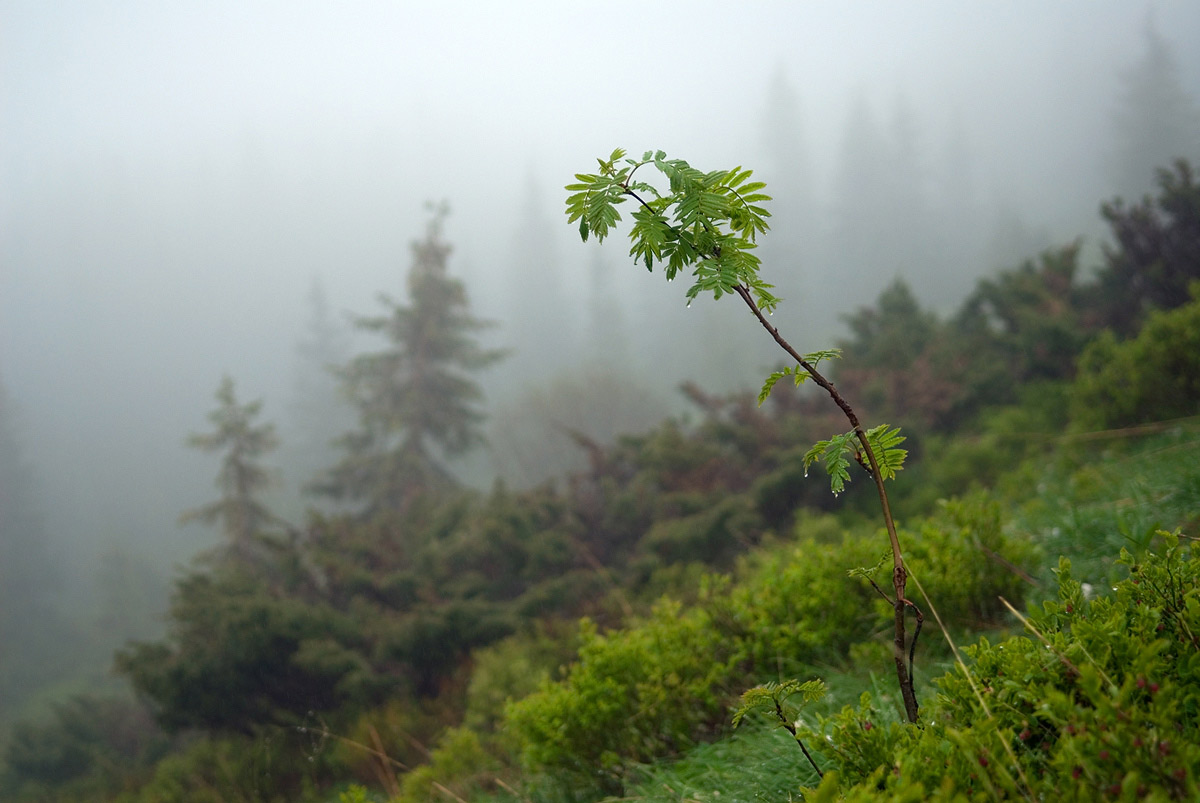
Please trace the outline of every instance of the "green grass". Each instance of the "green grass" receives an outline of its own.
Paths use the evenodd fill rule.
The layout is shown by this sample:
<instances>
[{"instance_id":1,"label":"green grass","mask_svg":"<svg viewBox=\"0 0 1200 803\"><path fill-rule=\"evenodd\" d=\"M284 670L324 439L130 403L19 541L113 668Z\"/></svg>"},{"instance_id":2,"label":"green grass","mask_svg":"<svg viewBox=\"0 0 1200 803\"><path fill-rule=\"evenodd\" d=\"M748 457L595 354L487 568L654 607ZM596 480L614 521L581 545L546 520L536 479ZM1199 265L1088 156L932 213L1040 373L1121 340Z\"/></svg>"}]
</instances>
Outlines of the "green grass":
<instances>
[{"instance_id":1,"label":"green grass","mask_svg":"<svg viewBox=\"0 0 1200 803\"><path fill-rule=\"evenodd\" d=\"M681 803L686 800L704 803L756 803L760 801L784 801L795 797L795 790L802 785L816 785L817 779L814 771L790 736L783 730L763 724L744 725L726 739L698 747L680 760L645 768L641 781L626 791L626 798L655 803Z\"/></svg>"},{"instance_id":2,"label":"green grass","mask_svg":"<svg viewBox=\"0 0 1200 803\"><path fill-rule=\"evenodd\" d=\"M1047 587L1053 587L1049 571L1061 554L1072 561L1076 576L1098 588L1111 586L1118 574L1114 563L1123 547L1136 555L1151 547L1157 529L1173 530L1179 526L1193 536L1200 519L1200 428L1194 420L1147 437L1116 439L1099 443L1084 442L1061 450L1053 461L1040 470L1032 484L1022 480L1026 493L1010 478L1004 490L1014 499L1010 526L1032 538L1046 555L1041 579Z\"/></svg>"}]
</instances>

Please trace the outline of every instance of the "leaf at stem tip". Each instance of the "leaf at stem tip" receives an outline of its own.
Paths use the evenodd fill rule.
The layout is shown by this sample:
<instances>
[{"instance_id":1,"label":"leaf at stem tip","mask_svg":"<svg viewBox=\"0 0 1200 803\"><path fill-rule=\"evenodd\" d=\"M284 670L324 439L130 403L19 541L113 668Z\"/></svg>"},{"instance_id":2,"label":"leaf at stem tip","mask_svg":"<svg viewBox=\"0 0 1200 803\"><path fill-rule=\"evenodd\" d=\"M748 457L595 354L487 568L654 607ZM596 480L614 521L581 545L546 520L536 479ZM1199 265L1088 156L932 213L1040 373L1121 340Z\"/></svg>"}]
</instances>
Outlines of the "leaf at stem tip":
<instances>
[{"instance_id":1,"label":"leaf at stem tip","mask_svg":"<svg viewBox=\"0 0 1200 803\"><path fill-rule=\"evenodd\" d=\"M824 696L826 689L824 682L820 680L801 682L793 678L782 683L770 682L749 689L742 694L741 705L733 715L732 724L736 728L746 715L758 711L762 711L777 719L782 711L790 719L799 712L797 708L785 704L788 699L797 694L801 695L801 705L818 700Z\"/></svg>"}]
</instances>

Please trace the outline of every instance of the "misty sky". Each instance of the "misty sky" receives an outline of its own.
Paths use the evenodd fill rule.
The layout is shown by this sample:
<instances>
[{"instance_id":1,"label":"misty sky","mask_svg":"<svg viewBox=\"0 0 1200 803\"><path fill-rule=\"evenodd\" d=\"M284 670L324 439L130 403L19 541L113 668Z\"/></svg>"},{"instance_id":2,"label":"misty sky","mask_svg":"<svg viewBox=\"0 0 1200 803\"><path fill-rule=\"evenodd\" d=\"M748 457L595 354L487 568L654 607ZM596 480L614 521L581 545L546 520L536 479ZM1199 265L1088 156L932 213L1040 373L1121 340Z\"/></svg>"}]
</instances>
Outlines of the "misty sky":
<instances>
[{"instance_id":1,"label":"misty sky","mask_svg":"<svg viewBox=\"0 0 1200 803\"><path fill-rule=\"evenodd\" d=\"M828 180L849 108L863 97L885 114L900 96L927 122L926 138L934 149L957 132L970 140L980 194L1010 198L1036 220L1068 228L1093 215L1105 186L1097 177L1117 74L1137 57L1148 13L1175 50L1186 86L1200 87L1200 4L1193 2L742 2L449 2L123 2L0 2L0 376L19 409L19 436L47 491L47 523L59 537L121 542L135 532L176 544L174 557L190 552L173 523L178 511L209 498L212 462L182 449L187 433L201 428L222 371L235 376L242 398L266 397L268 419L282 414L310 281L320 276L336 309L370 313L376 291L402 292L409 242L422 232L424 201L446 198L454 211L447 225L455 272L468 279L475 307L500 318L501 266L512 260L517 212L533 187L565 255L578 247L560 214L563 184L614 147L661 148L709 169L754 163L762 153L768 79L781 72L796 90L816 182ZM1080 210L1068 190L1093 199Z\"/></svg>"}]
</instances>

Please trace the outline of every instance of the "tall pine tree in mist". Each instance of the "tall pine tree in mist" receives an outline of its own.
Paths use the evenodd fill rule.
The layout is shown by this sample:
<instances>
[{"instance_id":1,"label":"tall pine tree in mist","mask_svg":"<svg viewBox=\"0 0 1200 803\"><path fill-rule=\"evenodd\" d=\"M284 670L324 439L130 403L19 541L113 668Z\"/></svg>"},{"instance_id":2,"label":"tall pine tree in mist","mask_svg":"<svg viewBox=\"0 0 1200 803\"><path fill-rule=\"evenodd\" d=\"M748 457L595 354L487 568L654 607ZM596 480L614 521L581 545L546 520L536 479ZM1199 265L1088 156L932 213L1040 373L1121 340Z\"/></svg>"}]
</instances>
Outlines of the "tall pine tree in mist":
<instances>
[{"instance_id":1,"label":"tall pine tree in mist","mask_svg":"<svg viewBox=\"0 0 1200 803\"><path fill-rule=\"evenodd\" d=\"M180 518L181 523L198 522L220 526L225 542L217 551L218 558L244 564L254 563L261 556L262 536L277 519L259 499L270 483L270 473L260 462L262 457L277 447L278 443L273 425L254 423L261 410L261 401L242 403L238 401L233 380L225 375L215 395L218 405L208 417L214 428L211 432L193 434L188 439L188 445L203 451L222 454L222 460L216 483L221 495L211 503L184 512Z\"/></svg>"},{"instance_id":2,"label":"tall pine tree in mist","mask_svg":"<svg viewBox=\"0 0 1200 803\"><path fill-rule=\"evenodd\" d=\"M931 167L930 214L940 234L941 268L939 283L947 297L956 304L969 292L981 272L997 265L1011 264L1011 261L993 261L985 253L987 222L981 194L978 157L969 138L958 109L950 113L946 134L939 141ZM942 298L934 302L937 306L948 299Z\"/></svg>"},{"instance_id":3,"label":"tall pine tree in mist","mask_svg":"<svg viewBox=\"0 0 1200 803\"><path fill-rule=\"evenodd\" d=\"M605 259L603 254L597 250L594 254L588 272L586 315L585 351L590 359L615 367L624 366L629 360L629 345L626 335L628 322L622 308L619 291L615 284L619 274Z\"/></svg>"},{"instance_id":4,"label":"tall pine tree in mist","mask_svg":"<svg viewBox=\"0 0 1200 803\"><path fill-rule=\"evenodd\" d=\"M764 264L771 266L778 295L787 300L790 308L789 322L801 339L821 339L834 319L822 313L820 290L828 279L827 269L831 262L830 233L818 188L817 172L811 156L801 97L781 65L777 66L766 88L765 106L760 118L762 127L760 138L766 157L761 169L754 174L765 182L772 197L771 236L761 241L759 251Z\"/></svg>"},{"instance_id":5,"label":"tall pine tree in mist","mask_svg":"<svg viewBox=\"0 0 1200 803\"><path fill-rule=\"evenodd\" d=\"M314 276L307 297L308 315L303 332L296 345L292 400L288 407L288 425L284 449L286 470L290 481L303 485L310 483L336 459L335 440L353 425L353 413L343 395L335 370L347 362L350 352L350 334L334 316L323 283Z\"/></svg>"},{"instance_id":6,"label":"tall pine tree in mist","mask_svg":"<svg viewBox=\"0 0 1200 803\"><path fill-rule=\"evenodd\" d=\"M385 338L384 349L357 356L339 371L349 398L358 414L358 427L341 438L342 458L313 488L335 499L364 504L368 513L405 510L418 497L458 485L445 461L463 455L482 442L482 389L470 375L500 360L503 352L480 347L475 335L489 325L471 315L465 285L447 274L447 260L452 248L442 239L442 225L448 210L444 205L434 211L423 238L412 245L413 261L408 277L408 305L381 294L385 314L357 319L357 327Z\"/></svg>"},{"instance_id":7,"label":"tall pine tree in mist","mask_svg":"<svg viewBox=\"0 0 1200 803\"><path fill-rule=\"evenodd\" d=\"M915 289L919 298L932 299L938 303L957 302L958 297L945 297L943 276L952 266L943 262L942 231L933 218L930 200L930 178L932 171L927 157L922 122L908 97L902 94L896 97L888 125L889 134L888 153L890 164L886 174L887 197L895 206L886 219L888 246L895 256L900 272ZM964 285L961 290L966 293L970 285Z\"/></svg>"},{"instance_id":8,"label":"tall pine tree in mist","mask_svg":"<svg viewBox=\"0 0 1200 803\"><path fill-rule=\"evenodd\" d=\"M1142 35L1143 45L1141 58L1122 74L1114 117L1114 140L1109 173L1113 182L1112 192L1134 204L1154 188L1156 169L1167 166L1181 158L1200 163L1200 106L1183 85L1174 53L1151 19L1147 19Z\"/></svg>"},{"instance_id":9,"label":"tall pine tree in mist","mask_svg":"<svg viewBox=\"0 0 1200 803\"><path fill-rule=\"evenodd\" d=\"M824 286L816 290L834 311L846 312L864 291L869 294L898 276L905 279L919 298L934 298L940 303L954 301L946 292L943 275L956 266L948 264L939 245L942 237L930 200L931 169L926 157L921 118L904 95L898 96L886 121L881 120L861 93L849 109L831 195L832 219L828 264L823 267Z\"/></svg>"}]
</instances>

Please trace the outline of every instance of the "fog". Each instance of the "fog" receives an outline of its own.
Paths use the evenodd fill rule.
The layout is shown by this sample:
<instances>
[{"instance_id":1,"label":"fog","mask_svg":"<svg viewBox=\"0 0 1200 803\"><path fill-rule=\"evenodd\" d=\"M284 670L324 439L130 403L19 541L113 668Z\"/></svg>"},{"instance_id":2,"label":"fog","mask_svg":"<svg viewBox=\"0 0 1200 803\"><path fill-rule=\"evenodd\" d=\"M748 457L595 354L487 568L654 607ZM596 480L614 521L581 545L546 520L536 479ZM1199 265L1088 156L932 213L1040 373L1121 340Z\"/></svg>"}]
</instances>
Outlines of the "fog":
<instances>
[{"instance_id":1,"label":"fog","mask_svg":"<svg viewBox=\"0 0 1200 803\"><path fill-rule=\"evenodd\" d=\"M1139 63L1153 30L1171 47L1183 88L1200 97L1200 6L1192 2L767 2L263 3L0 3L0 373L21 453L36 479L38 508L68 606L90 604L97 557L116 547L144 556L164 575L216 536L176 522L180 512L212 498L215 459L185 448L187 434L204 428L222 374L234 376L242 399L264 399L264 417L293 439L304 379L296 353L312 314L309 296L319 286L337 323L377 311L377 292L403 297L410 242L422 234L428 200L448 201L452 272L466 281L474 311L499 325L486 336L513 356L483 378L491 412L519 420L521 408L627 372L644 398L597 425L596 438L680 407L673 386L686 378L712 388L748 387L774 357L735 305L685 309L682 290L630 264L621 245L584 245L562 215L563 185L615 147L664 150L708 170L745 164L774 189L778 206L763 268L785 298L776 321L805 347L826 348L839 333L838 313L866 303L899 274L938 312L950 312L981 275L1080 236L1094 255L1103 235L1097 205L1122 191L1116 128L1124 76ZM477 484L506 471L516 483L541 479L511 442L462 469ZM298 518L300 473L280 464L282 507ZM896 187L875 207L854 194L882 174ZM881 136L901 158L872 164L865 156Z\"/></svg>"}]
</instances>

